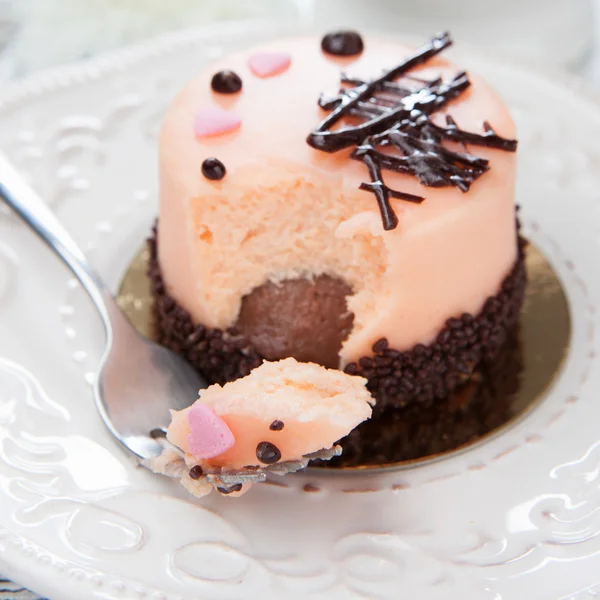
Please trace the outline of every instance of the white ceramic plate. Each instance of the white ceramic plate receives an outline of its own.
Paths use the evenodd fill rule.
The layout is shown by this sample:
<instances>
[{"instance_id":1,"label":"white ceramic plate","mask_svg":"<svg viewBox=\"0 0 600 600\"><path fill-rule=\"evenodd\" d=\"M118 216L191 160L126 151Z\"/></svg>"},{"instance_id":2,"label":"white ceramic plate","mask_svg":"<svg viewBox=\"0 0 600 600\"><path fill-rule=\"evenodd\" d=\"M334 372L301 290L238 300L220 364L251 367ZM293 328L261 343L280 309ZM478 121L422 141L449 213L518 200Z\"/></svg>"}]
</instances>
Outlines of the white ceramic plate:
<instances>
[{"instance_id":1,"label":"white ceramic plate","mask_svg":"<svg viewBox=\"0 0 600 600\"><path fill-rule=\"evenodd\" d=\"M519 125L520 161L519 197L526 233L545 252L565 285L572 313L572 346L564 368L541 406L506 433L449 459L406 470L361 476L319 477L319 492L303 491L315 474L286 478L286 487L263 485L237 500L215 496L195 502L176 484L135 467L110 438L94 411L90 386L104 344L101 326L86 298L61 265L29 231L4 211L0 218L0 571L54 600L98 598L207 599L261 598L372 599L585 599L600 596L600 374L595 326L600 295L600 109L563 79L557 83L521 69L470 56L459 59L486 75L509 101ZM29 177L115 289L125 267L148 232L156 213L156 134L161 112L178 87L212 57L274 34L262 26L234 25L172 36L86 64L38 76L5 92L0 105L0 145Z\"/></svg>"}]
</instances>

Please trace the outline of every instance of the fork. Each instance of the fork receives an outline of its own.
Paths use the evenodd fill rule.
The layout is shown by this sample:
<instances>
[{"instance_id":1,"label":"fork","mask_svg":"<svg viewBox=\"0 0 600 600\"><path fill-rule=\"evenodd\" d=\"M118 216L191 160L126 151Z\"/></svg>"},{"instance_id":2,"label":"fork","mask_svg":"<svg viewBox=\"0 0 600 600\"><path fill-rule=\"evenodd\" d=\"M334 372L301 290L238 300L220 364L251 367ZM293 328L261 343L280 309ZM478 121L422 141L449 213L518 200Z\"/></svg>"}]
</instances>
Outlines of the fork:
<instances>
[{"instance_id":1,"label":"fork","mask_svg":"<svg viewBox=\"0 0 600 600\"><path fill-rule=\"evenodd\" d=\"M181 410L197 399L198 391L208 386L201 376L183 359L171 351L145 338L134 328L101 278L95 271L71 236L35 191L25 182L6 158L0 155L0 196L23 220L68 266L92 300L103 322L106 335L106 345L93 386L93 391L96 407L106 426L121 445L140 459L148 459L159 454L163 447L159 438L163 436L170 419L169 409Z\"/></svg>"}]
</instances>

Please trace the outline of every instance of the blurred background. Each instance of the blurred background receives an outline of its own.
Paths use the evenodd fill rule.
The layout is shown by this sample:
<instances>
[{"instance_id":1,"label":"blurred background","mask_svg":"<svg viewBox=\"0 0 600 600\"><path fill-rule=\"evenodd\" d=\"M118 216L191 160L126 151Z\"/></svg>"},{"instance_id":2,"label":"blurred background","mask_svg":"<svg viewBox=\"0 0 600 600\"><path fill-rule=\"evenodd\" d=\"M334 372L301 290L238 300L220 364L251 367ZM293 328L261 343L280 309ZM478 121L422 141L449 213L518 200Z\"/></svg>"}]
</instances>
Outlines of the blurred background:
<instances>
[{"instance_id":1,"label":"blurred background","mask_svg":"<svg viewBox=\"0 0 600 600\"><path fill-rule=\"evenodd\" d=\"M91 56L102 51L137 42L174 29L209 25L214 22L235 19L268 19L295 23L300 31L322 31L338 27L381 30L387 33L409 33L422 38L443 29L451 30L456 40L478 44L496 55L507 55L518 60L562 67L582 74L600 87L600 60L595 51L595 33L600 30L600 0L262 0L0 0L0 83L42 68Z\"/></svg>"}]
</instances>

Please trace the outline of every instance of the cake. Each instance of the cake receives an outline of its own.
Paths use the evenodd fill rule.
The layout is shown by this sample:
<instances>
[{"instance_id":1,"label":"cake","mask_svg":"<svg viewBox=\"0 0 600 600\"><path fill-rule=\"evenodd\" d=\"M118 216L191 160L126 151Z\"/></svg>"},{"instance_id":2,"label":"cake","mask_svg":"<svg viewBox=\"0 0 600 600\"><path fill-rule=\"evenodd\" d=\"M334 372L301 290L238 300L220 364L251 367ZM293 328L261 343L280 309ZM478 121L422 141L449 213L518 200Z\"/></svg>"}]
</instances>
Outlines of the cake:
<instances>
[{"instance_id":1,"label":"cake","mask_svg":"<svg viewBox=\"0 0 600 600\"><path fill-rule=\"evenodd\" d=\"M151 459L148 465L153 471L179 479L183 486L200 498L216 488L221 494L234 497L245 493L253 483L264 481L269 473L281 475L301 469L312 459L327 460L340 454L341 448L335 443L371 416L373 400L367 389L365 379L309 363L298 363L293 357L275 362L264 362L247 376L221 386L217 383L201 391L199 399L190 407L181 411L172 411L172 421L167 430L167 439L170 444L158 458Z\"/></svg>"},{"instance_id":2,"label":"cake","mask_svg":"<svg viewBox=\"0 0 600 600\"><path fill-rule=\"evenodd\" d=\"M519 239L514 200L516 157L515 127L504 101L482 77L452 64L441 55L452 41L446 33L413 50L396 42L347 31L322 37L280 40L234 54L205 69L179 93L165 114L159 141L160 205L156 234L151 241L150 275L155 299L157 334L161 342L186 357L210 382L222 384L247 375L263 362L291 357L366 378L378 412L412 404L431 405L470 380L477 370L496 361L518 319L525 286L523 242Z\"/></svg>"}]
</instances>

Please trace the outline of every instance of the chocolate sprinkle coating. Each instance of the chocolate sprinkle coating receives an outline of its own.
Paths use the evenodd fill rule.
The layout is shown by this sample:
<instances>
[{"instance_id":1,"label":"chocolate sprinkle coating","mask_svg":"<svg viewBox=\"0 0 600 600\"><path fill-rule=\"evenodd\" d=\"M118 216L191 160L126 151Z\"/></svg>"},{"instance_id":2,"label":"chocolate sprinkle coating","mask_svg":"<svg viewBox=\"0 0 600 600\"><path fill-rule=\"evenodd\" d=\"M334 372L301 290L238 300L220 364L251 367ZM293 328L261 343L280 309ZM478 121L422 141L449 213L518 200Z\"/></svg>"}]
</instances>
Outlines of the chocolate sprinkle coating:
<instances>
[{"instance_id":1,"label":"chocolate sprinkle coating","mask_svg":"<svg viewBox=\"0 0 600 600\"><path fill-rule=\"evenodd\" d=\"M360 54L364 49L364 44L362 38L358 32L349 30L344 30L327 33L322 39L321 44L321 48L325 53L336 56L352 56Z\"/></svg>"},{"instance_id":2,"label":"chocolate sprinkle coating","mask_svg":"<svg viewBox=\"0 0 600 600\"><path fill-rule=\"evenodd\" d=\"M226 169L223 163L219 159L211 157L204 160L201 167L202 173L207 179L212 180L222 180L226 173Z\"/></svg>"},{"instance_id":3,"label":"chocolate sprinkle coating","mask_svg":"<svg viewBox=\"0 0 600 600\"><path fill-rule=\"evenodd\" d=\"M327 467L352 467L368 465L379 465L417 459L450 451L466 444L472 443L501 426L514 416L513 396L520 384L520 375L523 365L517 327L508 334L507 343L496 361L482 365L468 383L462 385L447 398L436 400L430 405L412 403L403 408L392 407L362 423L347 436L337 443L343 447L343 454L328 461L312 461L311 466Z\"/></svg>"},{"instance_id":4,"label":"chocolate sprinkle coating","mask_svg":"<svg viewBox=\"0 0 600 600\"><path fill-rule=\"evenodd\" d=\"M284 424L282 421L278 420L274 420L271 424L269 428L272 431L280 431L284 429Z\"/></svg>"},{"instance_id":5,"label":"chocolate sprinkle coating","mask_svg":"<svg viewBox=\"0 0 600 600\"><path fill-rule=\"evenodd\" d=\"M281 453L279 449L273 444L269 442L264 441L257 444L256 455L259 461L264 464L273 464L277 462L281 459Z\"/></svg>"},{"instance_id":6,"label":"chocolate sprinkle coating","mask_svg":"<svg viewBox=\"0 0 600 600\"><path fill-rule=\"evenodd\" d=\"M314 484L308 483L303 486L303 490L306 492L312 493L316 492L320 492L320 488ZM324 461L322 462L326 462L328 461Z\"/></svg>"},{"instance_id":7,"label":"chocolate sprinkle coating","mask_svg":"<svg viewBox=\"0 0 600 600\"><path fill-rule=\"evenodd\" d=\"M243 486L242 483L237 483L228 488L221 487L217 487L217 489L221 494L225 495L232 494L230 493L241 491Z\"/></svg>"},{"instance_id":8,"label":"chocolate sprinkle coating","mask_svg":"<svg viewBox=\"0 0 600 600\"><path fill-rule=\"evenodd\" d=\"M199 465L194 465L189 471L189 477L194 480L199 480L204 474L202 467Z\"/></svg>"},{"instance_id":9,"label":"chocolate sprinkle coating","mask_svg":"<svg viewBox=\"0 0 600 600\"><path fill-rule=\"evenodd\" d=\"M520 238L518 258L512 270L503 281L498 294L488 298L482 311L476 316L465 314L458 318L450 319L432 344L425 346L420 344L408 351L401 352L389 347L387 340L382 339L373 344L373 355L362 357L358 362L347 364L346 373L359 374L368 379L368 388L377 401L374 411L375 416L389 407L404 407L414 403L429 405L448 396L451 392L470 379L478 367L493 363L497 358L510 330L518 320L526 282L524 258L525 241ZM167 292L158 265L156 231L149 241L150 256L148 272L155 301L155 339L184 357L211 383L223 384L247 375L263 362L263 358L246 339L233 329L224 330L207 328L193 323L190 316Z\"/></svg>"},{"instance_id":10,"label":"chocolate sprinkle coating","mask_svg":"<svg viewBox=\"0 0 600 600\"><path fill-rule=\"evenodd\" d=\"M233 94L239 92L242 88L242 80L234 71L228 70L223 70L218 72L212 77L211 84L212 90L218 93L227 94Z\"/></svg>"}]
</instances>

